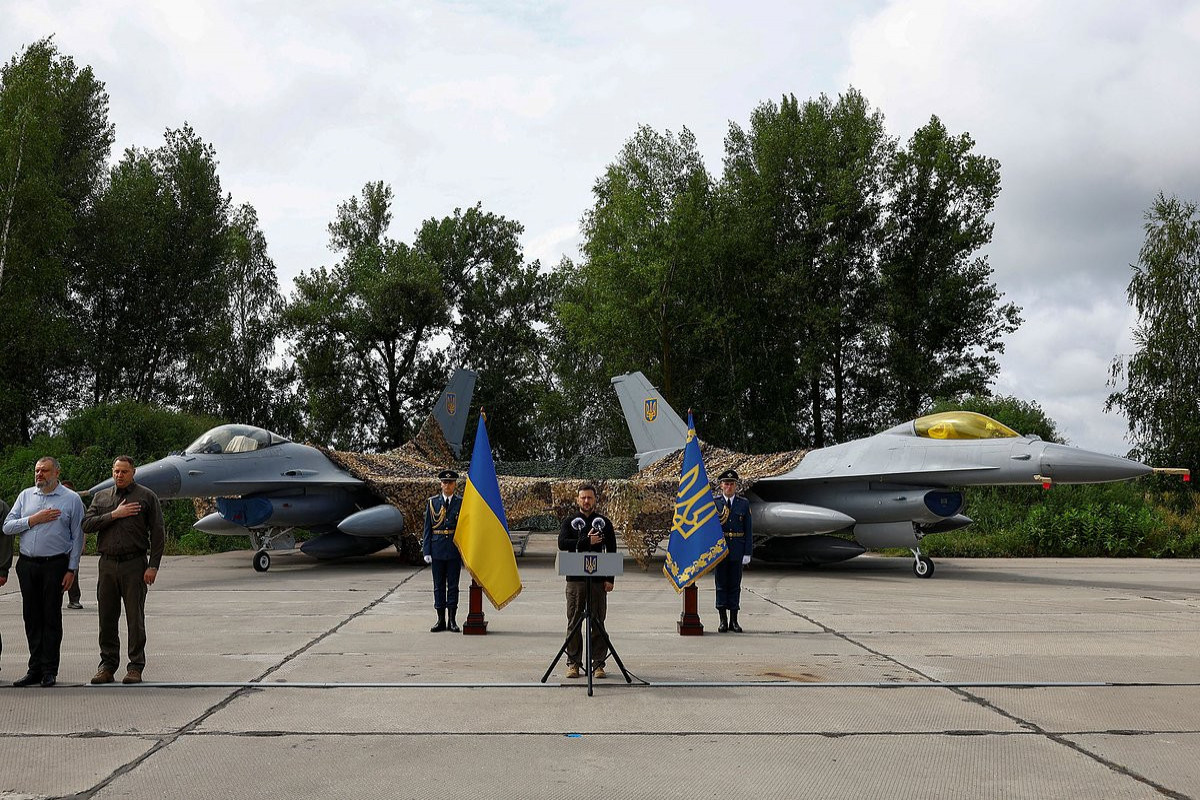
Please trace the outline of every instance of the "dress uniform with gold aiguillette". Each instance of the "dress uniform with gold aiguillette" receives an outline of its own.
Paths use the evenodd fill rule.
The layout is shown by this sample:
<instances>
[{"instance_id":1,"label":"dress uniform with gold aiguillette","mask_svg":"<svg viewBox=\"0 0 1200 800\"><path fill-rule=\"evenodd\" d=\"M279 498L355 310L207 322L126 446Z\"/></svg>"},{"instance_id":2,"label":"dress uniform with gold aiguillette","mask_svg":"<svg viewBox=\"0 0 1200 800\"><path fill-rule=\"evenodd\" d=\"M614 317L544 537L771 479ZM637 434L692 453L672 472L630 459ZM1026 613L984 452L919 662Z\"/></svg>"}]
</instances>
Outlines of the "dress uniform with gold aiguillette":
<instances>
[{"instance_id":1,"label":"dress uniform with gold aiguillette","mask_svg":"<svg viewBox=\"0 0 1200 800\"><path fill-rule=\"evenodd\" d=\"M447 503L445 496L439 493L427 499L425 514L423 544L423 555L432 558L431 564L434 587L434 602L439 622L431 630L435 631L446 630L457 631L456 614L458 603L460 574L462 565L461 556L454 541L454 537L463 499L455 493ZM456 479L458 475L448 471L440 474L451 475Z\"/></svg>"},{"instance_id":2,"label":"dress uniform with gold aiguillette","mask_svg":"<svg viewBox=\"0 0 1200 800\"><path fill-rule=\"evenodd\" d=\"M753 552L752 521L749 500L736 494L728 500L719 493L714 500L728 548L728 554L714 569L715 604L721 619L719 631L731 630L735 632L742 632L738 620L743 562ZM730 470L720 475L720 480L739 480L736 472Z\"/></svg>"}]
</instances>

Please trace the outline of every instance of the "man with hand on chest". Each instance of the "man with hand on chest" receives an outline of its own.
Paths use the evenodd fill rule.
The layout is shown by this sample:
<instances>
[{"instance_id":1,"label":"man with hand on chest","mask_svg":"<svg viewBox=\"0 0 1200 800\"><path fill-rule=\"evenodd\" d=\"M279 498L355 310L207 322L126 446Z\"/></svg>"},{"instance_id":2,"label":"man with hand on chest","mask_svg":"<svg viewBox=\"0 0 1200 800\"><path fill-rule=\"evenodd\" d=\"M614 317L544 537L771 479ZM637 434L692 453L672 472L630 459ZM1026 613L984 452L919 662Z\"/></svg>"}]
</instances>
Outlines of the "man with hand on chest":
<instances>
[{"instance_id":1,"label":"man with hand on chest","mask_svg":"<svg viewBox=\"0 0 1200 800\"><path fill-rule=\"evenodd\" d=\"M127 671L122 684L141 683L146 661L145 601L149 587L155 582L165 544L164 522L158 497L153 491L135 482L136 469L131 457L122 455L115 459L112 466L113 486L95 493L83 522L83 531L97 534L97 547L100 557L97 573L97 602L99 614L100 664L91 684L112 683L120 662L120 637L119 624L123 605L127 622Z\"/></svg>"},{"instance_id":2,"label":"man with hand on chest","mask_svg":"<svg viewBox=\"0 0 1200 800\"><path fill-rule=\"evenodd\" d=\"M20 554L16 568L22 599L22 611L30 654L27 675L13 682L14 686L23 687L38 684L47 688L56 685L63 632L62 623L62 596L73 582L84 544L84 536L81 525L85 510L79 495L59 482L60 464L54 457L45 456L35 463L35 485L22 491L3 522L3 533L8 537L20 535Z\"/></svg>"}]
</instances>

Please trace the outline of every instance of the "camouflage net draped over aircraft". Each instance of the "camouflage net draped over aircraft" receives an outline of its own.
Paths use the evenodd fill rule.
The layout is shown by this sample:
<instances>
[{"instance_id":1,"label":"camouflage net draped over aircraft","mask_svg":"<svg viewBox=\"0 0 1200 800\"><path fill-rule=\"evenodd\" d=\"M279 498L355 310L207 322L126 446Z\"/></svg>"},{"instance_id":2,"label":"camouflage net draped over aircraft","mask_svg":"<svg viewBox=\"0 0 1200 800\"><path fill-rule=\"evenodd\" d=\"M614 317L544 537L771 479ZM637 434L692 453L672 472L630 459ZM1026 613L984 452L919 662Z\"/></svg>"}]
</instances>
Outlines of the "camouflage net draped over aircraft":
<instances>
[{"instance_id":1,"label":"camouflage net draped over aircraft","mask_svg":"<svg viewBox=\"0 0 1200 800\"><path fill-rule=\"evenodd\" d=\"M547 515L562 519L575 508L575 496L580 483L588 480L597 486L600 509L610 517L628 549L643 568L670 531L683 454L682 450L626 478L596 477L586 474L552 477L532 477L498 474L498 482L510 528L519 530L521 521ZM456 464L464 482L467 468L456 462L435 421L429 417L416 437L400 448L380 455L321 450L337 465L364 482L380 496L401 510L406 520L406 541L419 543L422 535L425 501L438 490L437 471ZM803 460L806 449L754 456L734 452L701 443L707 472L712 479L727 469L737 469L744 491L758 480L788 472ZM498 472L503 472L504 464L497 464Z\"/></svg>"}]
</instances>

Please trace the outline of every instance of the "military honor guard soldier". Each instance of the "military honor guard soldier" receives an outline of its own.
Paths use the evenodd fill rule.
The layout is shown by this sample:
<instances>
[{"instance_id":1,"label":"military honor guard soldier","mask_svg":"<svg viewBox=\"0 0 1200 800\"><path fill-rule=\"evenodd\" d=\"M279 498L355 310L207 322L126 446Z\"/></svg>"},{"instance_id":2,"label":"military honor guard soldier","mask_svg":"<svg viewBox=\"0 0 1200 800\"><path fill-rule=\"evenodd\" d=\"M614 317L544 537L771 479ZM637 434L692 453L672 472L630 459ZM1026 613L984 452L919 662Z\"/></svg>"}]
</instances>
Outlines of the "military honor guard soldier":
<instances>
[{"instance_id":1,"label":"military honor guard soldier","mask_svg":"<svg viewBox=\"0 0 1200 800\"><path fill-rule=\"evenodd\" d=\"M720 492L715 501L717 510L728 548L728 554L717 566L714 571L716 606L720 617L719 632L733 631L739 633L743 630L738 621L743 566L750 564L752 548L752 521L749 501L735 493L740 478L735 470L729 469L719 475Z\"/></svg>"},{"instance_id":2,"label":"military honor guard soldier","mask_svg":"<svg viewBox=\"0 0 1200 800\"><path fill-rule=\"evenodd\" d=\"M423 552L425 563L431 565L434 588L434 601L438 619L431 632L460 631L456 619L459 591L459 582L462 564L461 556L454 541L454 536L463 499L455 493L459 474L452 470L443 470L438 475L443 490L427 500L426 506L423 541Z\"/></svg>"}]
</instances>

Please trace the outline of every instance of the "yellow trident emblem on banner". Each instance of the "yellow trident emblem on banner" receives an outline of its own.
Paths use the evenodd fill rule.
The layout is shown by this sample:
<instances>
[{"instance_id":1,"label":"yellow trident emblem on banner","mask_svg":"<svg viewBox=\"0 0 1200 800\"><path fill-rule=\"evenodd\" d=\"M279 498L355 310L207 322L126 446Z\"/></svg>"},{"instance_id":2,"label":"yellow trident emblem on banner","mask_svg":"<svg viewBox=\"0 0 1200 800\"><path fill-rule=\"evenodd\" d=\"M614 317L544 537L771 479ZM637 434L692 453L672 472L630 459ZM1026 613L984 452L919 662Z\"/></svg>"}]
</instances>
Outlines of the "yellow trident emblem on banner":
<instances>
[{"instance_id":1,"label":"yellow trident emblem on banner","mask_svg":"<svg viewBox=\"0 0 1200 800\"><path fill-rule=\"evenodd\" d=\"M717 513L706 484L698 485L699 466L693 468L682 478L679 494L675 507L672 529L679 532L684 539L688 538Z\"/></svg>"}]
</instances>

